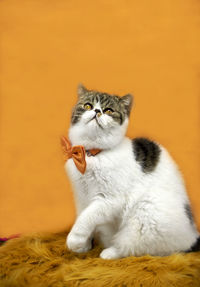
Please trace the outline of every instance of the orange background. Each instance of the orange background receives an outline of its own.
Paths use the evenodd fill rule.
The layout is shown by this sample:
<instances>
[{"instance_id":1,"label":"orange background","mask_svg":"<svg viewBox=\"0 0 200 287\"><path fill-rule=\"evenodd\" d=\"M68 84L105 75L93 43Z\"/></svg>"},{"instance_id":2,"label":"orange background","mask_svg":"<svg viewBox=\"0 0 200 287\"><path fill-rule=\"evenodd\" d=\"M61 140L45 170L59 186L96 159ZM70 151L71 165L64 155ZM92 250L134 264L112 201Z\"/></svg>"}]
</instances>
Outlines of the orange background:
<instances>
[{"instance_id":1,"label":"orange background","mask_svg":"<svg viewBox=\"0 0 200 287\"><path fill-rule=\"evenodd\" d=\"M147 136L158 141L168 149L179 165L184 175L197 222L200 228L200 184L199 145L200 141L199 128L199 115L200 19L200 2L193 0L140 1L124 0L79 0L75 1L67 0L5 0L0 2L0 30L1 36L0 65L0 87L1 91L0 114L0 157L1 161L0 170L0 236L33 231L55 231L64 229L74 221L74 208L70 184L64 172L59 137L67 132L69 126L71 109L76 100L76 86L81 81L88 87L122 95L131 91L135 96L135 103L128 132L130 137Z\"/></svg>"}]
</instances>

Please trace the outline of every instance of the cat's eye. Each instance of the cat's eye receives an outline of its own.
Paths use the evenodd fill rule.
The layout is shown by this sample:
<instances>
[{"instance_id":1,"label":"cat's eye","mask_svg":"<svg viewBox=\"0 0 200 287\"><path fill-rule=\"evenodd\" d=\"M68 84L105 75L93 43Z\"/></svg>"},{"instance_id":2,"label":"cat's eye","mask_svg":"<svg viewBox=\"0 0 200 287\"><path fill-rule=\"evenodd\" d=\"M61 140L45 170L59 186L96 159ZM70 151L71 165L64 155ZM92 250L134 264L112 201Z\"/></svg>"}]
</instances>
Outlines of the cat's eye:
<instances>
[{"instance_id":1,"label":"cat's eye","mask_svg":"<svg viewBox=\"0 0 200 287\"><path fill-rule=\"evenodd\" d=\"M86 110L90 110L94 107L89 103L86 103L85 105L84 103L84 109Z\"/></svg>"},{"instance_id":2,"label":"cat's eye","mask_svg":"<svg viewBox=\"0 0 200 287\"><path fill-rule=\"evenodd\" d=\"M112 115L114 111L110 108L108 108L104 110L104 113L108 115Z\"/></svg>"}]
</instances>

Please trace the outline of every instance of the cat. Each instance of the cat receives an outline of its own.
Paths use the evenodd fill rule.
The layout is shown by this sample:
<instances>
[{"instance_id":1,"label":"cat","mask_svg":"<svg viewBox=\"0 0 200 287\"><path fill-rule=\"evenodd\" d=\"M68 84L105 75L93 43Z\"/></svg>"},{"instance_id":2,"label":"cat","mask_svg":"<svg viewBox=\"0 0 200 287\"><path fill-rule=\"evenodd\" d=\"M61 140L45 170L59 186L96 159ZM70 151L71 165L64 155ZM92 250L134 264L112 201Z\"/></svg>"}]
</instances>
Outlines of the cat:
<instances>
[{"instance_id":1,"label":"cat","mask_svg":"<svg viewBox=\"0 0 200 287\"><path fill-rule=\"evenodd\" d=\"M72 158L68 159L65 165L65 169L72 182L77 214L77 218L66 240L67 247L74 252L86 252L92 248L91 242L93 238L99 241L103 247L100 257L104 259L114 259L132 256L142 256L147 254L155 256L166 256L176 252L186 252L200 250L200 238L192 214L189 201L182 176L175 163L165 148L159 144L147 138L139 138L131 139L125 136L134 97L130 94L121 97L119 96L87 89L82 85L78 85L78 100L73 110L69 132L69 139L72 146L81 146L85 151L85 172L80 172ZM95 156L89 152L94 149L98 150Z\"/></svg>"}]
</instances>

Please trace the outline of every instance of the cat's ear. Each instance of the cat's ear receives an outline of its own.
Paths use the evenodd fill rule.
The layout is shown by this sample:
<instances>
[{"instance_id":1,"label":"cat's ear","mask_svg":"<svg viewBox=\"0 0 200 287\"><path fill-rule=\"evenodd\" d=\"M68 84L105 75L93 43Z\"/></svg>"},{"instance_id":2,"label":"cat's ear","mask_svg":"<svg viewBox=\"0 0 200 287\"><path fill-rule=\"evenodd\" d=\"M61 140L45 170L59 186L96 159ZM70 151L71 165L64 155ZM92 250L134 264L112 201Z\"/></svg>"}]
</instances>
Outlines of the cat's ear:
<instances>
[{"instance_id":1,"label":"cat's ear","mask_svg":"<svg viewBox=\"0 0 200 287\"><path fill-rule=\"evenodd\" d=\"M81 84L78 85L77 92L79 98L84 96L88 91L83 85L84 84L79 83Z\"/></svg>"},{"instance_id":2,"label":"cat's ear","mask_svg":"<svg viewBox=\"0 0 200 287\"><path fill-rule=\"evenodd\" d=\"M125 108L127 112L128 117L130 114L131 109L133 104L133 95L131 94L128 94L124 95L122 98L121 96L121 101Z\"/></svg>"}]
</instances>

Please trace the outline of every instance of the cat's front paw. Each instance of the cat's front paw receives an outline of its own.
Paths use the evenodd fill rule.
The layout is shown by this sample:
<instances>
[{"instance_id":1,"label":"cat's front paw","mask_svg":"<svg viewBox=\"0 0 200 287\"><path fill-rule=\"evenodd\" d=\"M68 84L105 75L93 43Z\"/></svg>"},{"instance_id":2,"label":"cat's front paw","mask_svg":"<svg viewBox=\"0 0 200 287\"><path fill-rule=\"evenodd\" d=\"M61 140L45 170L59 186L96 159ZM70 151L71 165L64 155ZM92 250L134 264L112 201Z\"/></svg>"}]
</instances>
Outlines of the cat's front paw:
<instances>
[{"instance_id":1,"label":"cat's front paw","mask_svg":"<svg viewBox=\"0 0 200 287\"><path fill-rule=\"evenodd\" d=\"M73 232L70 232L67 238L66 243L67 246L69 250L74 251L72 252L82 253L86 252L91 249L91 240L90 240L85 237L81 235L79 235Z\"/></svg>"},{"instance_id":2,"label":"cat's front paw","mask_svg":"<svg viewBox=\"0 0 200 287\"><path fill-rule=\"evenodd\" d=\"M112 247L110 247L105 249L100 253L100 257L103 259L115 259L123 257L121 256L120 255L120 254L117 249L118 248Z\"/></svg>"}]
</instances>

